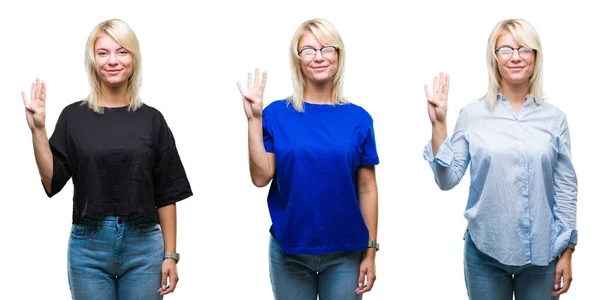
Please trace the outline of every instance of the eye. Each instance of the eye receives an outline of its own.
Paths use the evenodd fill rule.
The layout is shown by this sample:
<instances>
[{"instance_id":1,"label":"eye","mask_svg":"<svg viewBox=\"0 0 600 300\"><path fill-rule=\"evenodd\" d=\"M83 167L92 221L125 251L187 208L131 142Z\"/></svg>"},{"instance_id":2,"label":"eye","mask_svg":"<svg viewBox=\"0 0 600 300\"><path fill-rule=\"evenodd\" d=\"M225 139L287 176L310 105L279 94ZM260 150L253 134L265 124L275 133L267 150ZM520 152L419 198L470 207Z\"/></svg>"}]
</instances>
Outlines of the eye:
<instances>
[{"instance_id":1,"label":"eye","mask_svg":"<svg viewBox=\"0 0 600 300\"><path fill-rule=\"evenodd\" d=\"M124 55L126 55L130 53L126 50L121 50L120 49L119 54Z\"/></svg>"},{"instance_id":2,"label":"eye","mask_svg":"<svg viewBox=\"0 0 600 300\"><path fill-rule=\"evenodd\" d=\"M104 56L108 53L104 52L98 52L97 55L100 56Z\"/></svg>"},{"instance_id":3,"label":"eye","mask_svg":"<svg viewBox=\"0 0 600 300\"><path fill-rule=\"evenodd\" d=\"M524 53L530 53L534 50L533 49L525 47L519 47L519 52Z\"/></svg>"},{"instance_id":4,"label":"eye","mask_svg":"<svg viewBox=\"0 0 600 300\"><path fill-rule=\"evenodd\" d=\"M313 48L304 48L299 51L301 55L312 55L317 51Z\"/></svg>"},{"instance_id":5,"label":"eye","mask_svg":"<svg viewBox=\"0 0 600 300\"><path fill-rule=\"evenodd\" d=\"M323 52L321 53L332 53L336 51L338 49L334 46L325 46L327 47L323 47L321 51Z\"/></svg>"},{"instance_id":6,"label":"eye","mask_svg":"<svg viewBox=\"0 0 600 300\"><path fill-rule=\"evenodd\" d=\"M513 52L513 48L506 46L505 46L498 48L497 51L502 54L511 54Z\"/></svg>"}]
</instances>

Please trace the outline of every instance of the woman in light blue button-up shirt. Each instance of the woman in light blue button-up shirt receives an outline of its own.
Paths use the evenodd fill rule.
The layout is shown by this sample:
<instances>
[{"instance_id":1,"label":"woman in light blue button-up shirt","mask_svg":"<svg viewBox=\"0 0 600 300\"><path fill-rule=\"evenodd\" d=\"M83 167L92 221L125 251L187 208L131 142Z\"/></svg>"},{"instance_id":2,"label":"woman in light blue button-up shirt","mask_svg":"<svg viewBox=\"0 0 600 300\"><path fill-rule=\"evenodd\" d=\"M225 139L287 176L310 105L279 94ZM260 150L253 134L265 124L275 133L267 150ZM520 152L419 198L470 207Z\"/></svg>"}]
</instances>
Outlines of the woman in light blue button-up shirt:
<instances>
[{"instance_id":1,"label":"woman in light blue button-up shirt","mask_svg":"<svg viewBox=\"0 0 600 300\"><path fill-rule=\"evenodd\" d=\"M449 190L459 183L470 162L471 180L468 201L464 215L468 221L465 244L464 271L469 299L505 299L528 300L556 299L568 290L571 282L571 256L577 241L576 218L577 179L571 160L569 128L565 114L557 108L545 102L542 93L542 69L543 55L540 40L534 28L527 21L511 19L499 22L489 37L487 54L489 77L488 94L480 101L465 106L461 111L452 138L447 137L446 116L449 76L442 73L435 77L431 91L425 86L429 116L432 123L432 139L425 148L424 157L430 164L437 184L443 190Z\"/></svg>"}]
</instances>

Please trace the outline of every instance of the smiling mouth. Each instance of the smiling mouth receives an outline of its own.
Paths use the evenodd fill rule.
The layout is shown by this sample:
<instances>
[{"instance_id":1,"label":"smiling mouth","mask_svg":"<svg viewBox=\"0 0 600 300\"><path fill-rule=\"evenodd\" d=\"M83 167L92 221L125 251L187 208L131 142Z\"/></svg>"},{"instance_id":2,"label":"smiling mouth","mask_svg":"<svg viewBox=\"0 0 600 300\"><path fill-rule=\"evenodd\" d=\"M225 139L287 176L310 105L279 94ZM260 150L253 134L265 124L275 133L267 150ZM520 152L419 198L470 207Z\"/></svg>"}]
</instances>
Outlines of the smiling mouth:
<instances>
[{"instance_id":1,"label":"smiling mouth","mask_svg":"<svg viewBox=\"0 0 600 300\"><path fill-rule=\"evenodd\" d=\"M116 74L120 72L122 70L108 70L107 73L112 74Z\"/></svg>"},{"instance_id":2,"label":"smiling mouth","mask_svg":"<svg viewBox=\"0 0 600 300\"><path fill-rule=\"evenodd\" d=\"M313 69L318 70L323 70L327 68L327 66L320 66L318 67L313 67Z\"/></svg>"}]
</instances>

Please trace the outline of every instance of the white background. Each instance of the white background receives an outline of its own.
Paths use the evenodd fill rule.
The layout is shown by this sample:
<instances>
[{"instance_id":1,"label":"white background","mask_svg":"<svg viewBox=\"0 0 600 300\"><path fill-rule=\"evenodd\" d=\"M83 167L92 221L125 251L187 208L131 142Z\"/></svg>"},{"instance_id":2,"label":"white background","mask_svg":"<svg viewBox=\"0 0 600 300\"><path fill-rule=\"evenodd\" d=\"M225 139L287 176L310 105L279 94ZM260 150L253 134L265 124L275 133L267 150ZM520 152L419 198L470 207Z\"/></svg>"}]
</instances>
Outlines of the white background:
<instances>
[{"instance_id":1,"label":"white background","mask_svg":"<svg viewBox=\"0 0 600 300\"><path fill-rule=\"evenodd\" d=\"M552 103L567 113L571 131L573 159L579 179L578 226L581 240L573 257L573 286L563 299L589 299L597 295L600 243L598 210L600 206L593 181L598 178L597 137L599 48L597 11L577 0L552 4L545 1L416 1L407 5L373 0L354 4L343 1L207 1L203 2L161 1L32 1L6 2L0 10L0 59L1 140L2 242L0 254L3 259L0 281L4 284L1 299L70 299L66 268L66 250L71 220L72 184L68 183L61 193L50 199L45 196L37 171L20 95L37 76L47 81L48 90L46 122L49 136L63 107L84 98L88 93L83 54L87 37L96 24L110 18L122 18L131 25L140 40L143 57L143 100L162 111L173 131L195 195L178 204L178 250L183 257L178 267L181 279L176 291L166 299L272 299L267 256L270 220L266 202L267 188L259 189L251 184L247 164L247 127L236 82L257 66L270 72L265 95L267 103L291 94L291 75L288 63L288 44L299 23L314 17L326 17L337 27L347 47L347 62L345 94L351 101L366 108L373 115L381 163L377 170L380 198L379 239L382 249L376 256L378 281L365 299L467 299L462 267L463 235L466 224L462 214L466 204L469 176L452 191L440 192L421 153L431 134L423 88L439 70L451 73L448 124L452 131L460 108L482 96L487 90L485 51L488 36L497 22L506 18L526 18L540 33L544 52L544 88Z\"/></svg>"}]
</instances>

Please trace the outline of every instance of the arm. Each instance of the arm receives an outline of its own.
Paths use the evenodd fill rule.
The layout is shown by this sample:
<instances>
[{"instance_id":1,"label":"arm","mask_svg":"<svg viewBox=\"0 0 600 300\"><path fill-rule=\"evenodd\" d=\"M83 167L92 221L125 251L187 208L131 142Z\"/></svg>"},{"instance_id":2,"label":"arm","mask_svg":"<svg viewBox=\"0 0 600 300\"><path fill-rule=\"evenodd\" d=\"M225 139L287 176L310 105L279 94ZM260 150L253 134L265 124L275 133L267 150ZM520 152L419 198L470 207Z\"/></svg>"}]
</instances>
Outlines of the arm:
<instances>
[{"instance_id":1,"label":"arm","mask_svg":"<svg viewBox=\"0 0 600 300\"><path fill-rule=\"evenodd\" d=\"M467 136L468 120L468 116L467 111L463 109L460 113L452 138L445 137L438 149L437 154L433 155L434 139L428 143L424 151L424 157L429 163L434 175L435 180L441 190L449 190L456 186L461 180L465 173L470 161L469 145ZM434 126L434 131L433 135L436 136L436 130ZM437 138L441 138L438 134Z\"/></svg>"},{"instance_id":2,"label":"arm","mask_svg":"<svg viewBox=\"0 0 600 300\"><path fill-rule=\"evenodd\" d=\"M258 187L264 187L270 182L275 172L275 167L273 149L273 142L267 130L262 129L267 125L267 117L263 115L263 98L264 90L266 85L267 73L263 71L262 80L259 80L259 70L256 68L253 82L252 77L252 73L248 73L248 94L245 94L239 82L237 84L242 97L245 112L248 122L248 137L249 167L250 173L253 184Z\"/></svg>"},{"instance_id":3,"label":"arm","mask_svg":"<svg viewBox=\"0 0 600 300\"><path fill-rule=\"evenodd\" d=\"M263 131L262 118L258 119L254 118L248 121L248 140L249 162L249 167L252 181L255 186L260 187L266 186L271 180L274 175L275 169L274 160L275 162L274 154L265 150L265 138L263 135Z\"/></svg>"},{"instance_id":4,"label":"arm","mask_svg":"<svg viewBox=\"0 0 600 300\"><path fill-rule=\"evenodd\" d=\"M367 226L369 233L369 241L377 241L378 211L378 192L375 173L375 165L359 167L357 174L357 190L360 208L364 220ZM361 261L358 287L356 291L359 295L371 290L376 279L375 270L375 262L376 248L367 248L362 263ZM367 279L365 284L365 274Z\"/></svg>"},{"instance_id":5,"label":"arm","mask_svg":"<svg viewBox=\"0 0 600 300\"><path fill-rule=\"evenodd\" d=\"M554 179L553 181L555 193L555 203L554 208L556 219L559 225L559 234L557 240L557 245L569 244L576 245L578 241L578 233L576 227L577 197L578 187L576 174L571 159L570 136L566 117L562 117L560 127L560 133L558 139L558 155L553 175ZM560 258L557 264L555 275L555 288L554 295L558 295L566 293L570 286L572 280L571 267L571 260L573 249L572 248L559 249L561 252ZM562 287L560 286L561 276L563 283Z\"/></svg>"},{"instance_id":6,"label":"arm","mask_svg":"<svg viewBox=\"0 0 600 300\"><path fill-rule=\"evenodd\" d=\"M47 134L45 125L46 85L44 81L37 79L35 83L32 83L31 90L31 102L28 101L25 92L22 92L22 97L25 108L27 122L32 134L32 139L35 158L38 169L46 194L50 197L59 192L69 179L71 174L68 164L67 153L68 153L66 139L66 122L64 114L62 112L56 125L52 139L53 146L55 151L52 150Z\"/></svg>"},{"instance_id":7,"label":"arm","mask_svg":"<svg viewBox=\"0 0 600 300\"><path fill-rule=\"evenodd\" d=\"M176 233L177 227L176 208L176 204L171 204L157 209L158 211L164 243L164 252L176 253ZM162 267L161 287L158 291L161 295L165 295L174 291L178 281L178 277L176 265L176 261L172 259L164 259ZM167 277L169 280L167 283Z\"/></svg>"},{"instance_id":8,"label":"arm","mask_svg":"<svg viewBox=\"0 0 600 300\"><path fill-rule=\"evenodd\" d=\"M38 129L32 130L33 147L34 151L35 158L39 173L45 190L48 195L52 193L51 185L53 174L53 157L48 140L48 139L45 127Z\"/></svg>"},{"instance_id":9,"label":"arm","mask_svg":"<svg viewBox=\"0 0 600 300\"><path fill-rule=\"evenodd\" d=\"M457 123L454 134L450 143L447 134L446 118L447 110L447 102L449 87L449 75L441 73L434 78L432 91L430 92L427 85L425 85L425 92L428 103L428 112L432 126L432 139L425 148L424 153L424 157L430 164L437 184L443 190L449 190L458 184L463 176L470 160L468 149L468 142L466 134L468 123L468 118L466 111L462 110Z\"/></svg>"}]
</instances>

